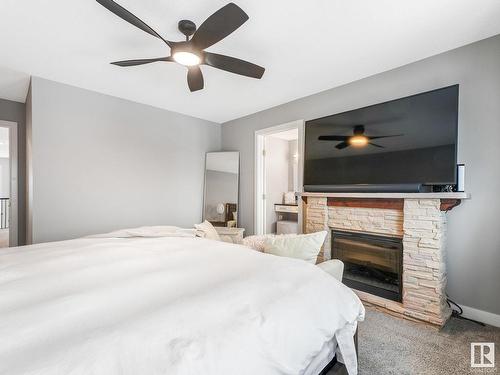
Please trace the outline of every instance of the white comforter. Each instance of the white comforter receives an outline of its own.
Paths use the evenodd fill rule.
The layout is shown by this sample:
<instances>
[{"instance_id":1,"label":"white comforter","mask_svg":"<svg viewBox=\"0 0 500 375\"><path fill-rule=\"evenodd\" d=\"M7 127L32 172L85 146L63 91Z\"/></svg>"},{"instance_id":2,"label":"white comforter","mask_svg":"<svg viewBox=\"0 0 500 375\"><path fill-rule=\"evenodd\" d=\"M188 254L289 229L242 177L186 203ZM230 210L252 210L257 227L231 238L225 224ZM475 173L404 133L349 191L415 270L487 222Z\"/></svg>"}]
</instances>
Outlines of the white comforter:
<instances>
[{"instance_id":1,"label":"white comforter","mask_svg":"<svg viewBox=\"0 0 500 375\"><path fill-rule=\"evenodd\" d=\"M351 374L357 373L352 337L356 321L362 319L364 312L363 306L352 291L315 266L301 261L263 254L244 247L197 238L169 238L83 239L0 250L0 374L125 374L190 374L271 374L303 374L311 361L327 341L335 336Z\"/></svg>"}]
</instances>

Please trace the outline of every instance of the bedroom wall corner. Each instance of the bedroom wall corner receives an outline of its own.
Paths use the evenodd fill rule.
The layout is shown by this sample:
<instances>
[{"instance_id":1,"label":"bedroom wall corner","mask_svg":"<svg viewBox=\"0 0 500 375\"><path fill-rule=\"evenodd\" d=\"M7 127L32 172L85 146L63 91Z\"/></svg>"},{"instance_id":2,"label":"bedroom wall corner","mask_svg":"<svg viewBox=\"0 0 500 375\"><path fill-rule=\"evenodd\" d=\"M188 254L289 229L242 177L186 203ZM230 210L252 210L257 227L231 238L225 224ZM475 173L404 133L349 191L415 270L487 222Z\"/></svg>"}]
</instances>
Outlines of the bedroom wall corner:
<instances>
[{"instance_id":1,"label":"bedroom wall corner","mask_svg":"<svg viewBox=\"0 0 500 375\"><path fill-rule=\"evenodd\" d=\"M30 81L26 101L26 135L25 148L26 152L25 173L26 178L25 179L25 224L26 228L25 233L25 244L32 244L33 222L32 218L33 194L32 152L31 144L32 140L31 133L32 135L32 82Z\"/></svg>"}]
</instances>

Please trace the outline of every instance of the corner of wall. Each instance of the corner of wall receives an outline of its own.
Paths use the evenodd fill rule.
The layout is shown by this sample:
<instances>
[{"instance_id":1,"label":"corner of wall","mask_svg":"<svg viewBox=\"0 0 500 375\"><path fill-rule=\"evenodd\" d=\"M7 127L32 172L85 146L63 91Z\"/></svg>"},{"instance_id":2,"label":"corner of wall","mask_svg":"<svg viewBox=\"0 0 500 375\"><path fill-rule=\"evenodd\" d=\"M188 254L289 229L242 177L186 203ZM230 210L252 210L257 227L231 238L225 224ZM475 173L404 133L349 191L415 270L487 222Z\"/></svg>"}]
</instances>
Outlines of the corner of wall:
<instances>
[{"instance_id":1,"label":"corner of wall","mask_svg":"<svg viewBox=\"0 0 500 375\"><path fill-rule=\"evenodd\" d=\"M33 237L32 239L33 229L33 190L32 158L32 112L33 108L32 97L32 79L30 82L26 100L26 181L26 185L25 189L26 195L25 202L26 200L26 228L25 241L28 245L33 243Z\"/></svg>"}]
</instances>

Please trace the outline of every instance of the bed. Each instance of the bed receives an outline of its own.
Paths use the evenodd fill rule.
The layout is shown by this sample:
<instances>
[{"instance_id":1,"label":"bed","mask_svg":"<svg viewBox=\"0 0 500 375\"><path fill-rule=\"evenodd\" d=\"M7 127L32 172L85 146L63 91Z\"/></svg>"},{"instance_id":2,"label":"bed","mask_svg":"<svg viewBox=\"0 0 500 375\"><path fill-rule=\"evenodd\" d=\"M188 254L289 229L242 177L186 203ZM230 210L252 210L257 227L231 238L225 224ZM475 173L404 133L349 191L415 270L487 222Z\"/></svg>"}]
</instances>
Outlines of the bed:
<instances>
[{"instance_id":1,"label":"bed","mask_svg":"<svg viewBox=\"0 0 500 375\"><path fill-rule=\"evenodd\" d=\"M351 375L358 373L353 337L358 321L363 319L364 309L356 295L348 288L314 265L302 261L260 253L243 246L203 239L182 233L178 235L146 237L109 235L7 249L0 251L0 374L187 374L293 374L316 375L334 358L341 358Z\"/></svg>"}]
</instances>

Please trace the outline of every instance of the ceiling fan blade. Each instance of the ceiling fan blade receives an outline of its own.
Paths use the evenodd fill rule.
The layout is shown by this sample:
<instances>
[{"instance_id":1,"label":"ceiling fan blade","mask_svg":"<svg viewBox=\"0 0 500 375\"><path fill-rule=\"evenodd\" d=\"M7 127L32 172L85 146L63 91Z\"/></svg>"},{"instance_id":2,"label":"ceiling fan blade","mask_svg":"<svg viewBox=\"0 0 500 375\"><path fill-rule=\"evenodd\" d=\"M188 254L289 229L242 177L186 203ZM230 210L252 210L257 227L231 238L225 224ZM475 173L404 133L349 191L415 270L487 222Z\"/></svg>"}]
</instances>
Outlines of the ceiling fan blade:
<instances>
[{"instance_id":1,"label":"ceiling fan blade","mask_svg":"<svg viewBox=\"0 0 500 375\"><path fill-rule=\"evenodd\" d=\"M192 37L191 41L195 47L202 50L213 45L228 36L249 19L248 15L239 7L233 3L229 3L214 13L203 22Z\"/></svg>"},{"instance_id":2,"label":"ceiling fan blade","mask_svg":"<svg viewBox=\"0 0 500 375\"><path fill-rule=\"evenodd\" d=\"M152 63L157 62L167 62L172 61L174 60L170 57L163 57L159 58L143 59L128 60L113 62L110 64L116 65L122 67L127 67L140 65Z\"/></svg>"},{"instance_id":3,"label":"ceiling fan blade","mask_svg":"<svg viewBox=\"0 0 500 375\"><path fill-rule=\"evenodd\" d=\"M386 147L370 142L367 144L380 148L384 148Z\"/></svg>"},{"instance_id":4,"label":"ceiling fan blade","mask_svg":"<svg viewBox=\"0 0 500 375\"><path fill-rule=\"evenodd\" d=\"M370 136L366 137L369 138L370 140L377 139L388 138L395 137L399 137L404 135L402 134L398 134L400 135L396 135L380 136Z\"/></svg>"},{"instance_id":5,"label":"ceiling fan blade","mask_svg":"<svg viewBox=\"0 0 500 375\"><path fill-rule=\"evenodd\" d=\"M330 135L326 135L324 136L320 136L319 135L318 140L335 141L345 141L350 137L348 136Z\"/></svg>"},{"instance_id":6,"label":"ceiling fan blade","mask_svg":"<svg viewBox=\"0 0 500 375\"><path fill-rule=\"evenodd\" d=\"M347 142L343 141L345 142L342 142L336 145L335 148L339 149L340 150L350 146Z\"/></svg>"},{"instance_id":7,"label":"ceiling fan blade","mask_svg":"<svg viewBox=\"0 0 500 375\"><path fill-rule=\"evenodd\" d=\"M154 30L144 22L127 10L115 2L111 0L95 0L100 4L119 17L142 30L164 41L167 45L171 46L171 42L166 40L162 37Z\"/></svg>"},{"instance_id":8,"label":"ceiling fan blade","mask_svg":"<svg viewBox=\"0 0 500 375\"><path fill-rule=\"evenodd\" d=\"M229 56L223 55L207 52L205 52L204 57L204 64L223 70L233 73L249 77L254 78L260 79L263 75L265 71L265 68L249 62Z\"/></svg>"},{"instance_id":9,"label":"ceiling fan blade","mask_svg":"<svg viewBox=\"0 0 500 375\"><path fill-rule=\"evenodd\" d=\"M200 90L204 88L204 81L203 76L201 70L199 66L192 66L188 68L188 77L187 75L188 85L191 92L192 92Z\"/></svg>"}]
</instances>

